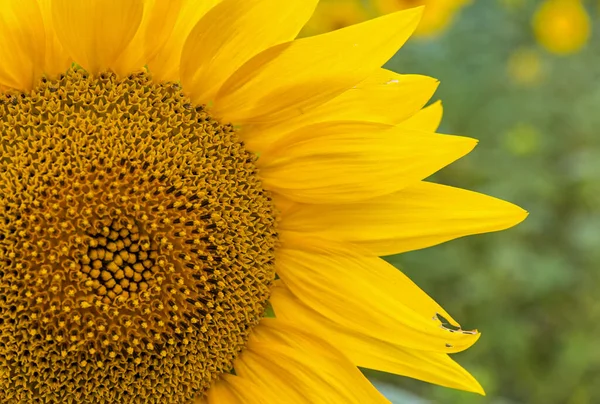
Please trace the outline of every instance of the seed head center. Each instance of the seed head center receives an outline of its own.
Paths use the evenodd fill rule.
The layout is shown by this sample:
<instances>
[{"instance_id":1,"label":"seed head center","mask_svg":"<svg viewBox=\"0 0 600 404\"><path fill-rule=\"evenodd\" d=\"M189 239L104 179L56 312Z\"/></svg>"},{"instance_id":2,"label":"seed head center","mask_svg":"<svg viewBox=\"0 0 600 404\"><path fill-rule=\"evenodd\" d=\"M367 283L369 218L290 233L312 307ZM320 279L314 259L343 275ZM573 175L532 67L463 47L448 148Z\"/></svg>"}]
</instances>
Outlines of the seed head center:
<instances>
[{"instance_id":1,"label":"seed head center","mask_svg":"<svg viewBox=\"0 0 600 404\"><path fill-rule=\"evenodd\" d=\"M0 403L75 402L185 403L206 391L220 373L227 372L265 310L274 273L273 262L277 238L273 206L257 175L254 155L245 150L231 125L216 122L202 106L192 106L175 83L154 83L146 72L120 78L109 71L95 76L73 68L56 80L44 80L30 93L0 93L0 356Z\"/></svg>"}]
</instances>

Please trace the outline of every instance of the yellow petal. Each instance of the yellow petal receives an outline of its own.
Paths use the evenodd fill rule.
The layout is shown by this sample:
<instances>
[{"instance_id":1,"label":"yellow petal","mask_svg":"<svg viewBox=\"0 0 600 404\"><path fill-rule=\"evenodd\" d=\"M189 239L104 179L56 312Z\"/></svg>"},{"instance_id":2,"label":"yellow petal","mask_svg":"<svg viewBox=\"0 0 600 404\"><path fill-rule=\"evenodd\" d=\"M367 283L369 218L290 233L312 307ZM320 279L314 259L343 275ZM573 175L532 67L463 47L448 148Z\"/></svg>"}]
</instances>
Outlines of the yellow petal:
<instances>
[{"instance_id":1,"label":"yellow petal","mask_svg":"<svg viewBox=\"0 0 600 404\"><path fill-rule=\"evenodd\" d=\"M223 374L218 381L211 386L208 390L206 400L207 404L269 404L277 402L269 398L269 390L261 389L249 381L241 377L228 374Z\"/></svg>"},{"instance_id":2,"label":"yellow petal","mask_svg":"<svg viewBox=\"0 0 600 404\"><path fill-rule=\"evenodd\" d=\"M251 58L269 47L294 39L313 12L318 0L262 0L258 1L238 0L225 0L207 13L194 28L186 41L183 49L180 74L183 87L190 95L194 103L207 103L213 100L217 92L226 79L242 65Z\"/></svg>"},{"instance_id":3,"label":"yellow petal","mask_svg":"<svg viewBox=\"0 0 600 404\"><path fill-rule=\"evenodd\" d=\"M144 5L143 0L87 0L83 1L63 0L52 0L52 18L57 36L65 49L74 61L90 72L94 73L113 68L118 57L124 51L135 34L141 21Z\"/></svg>"},{"instance_id":4,"label":"yellow petal","mask_svg":"<svg viewBox=\"0 0 600 404\"><path fill-rule=\"evenodd\" d=\"M420 130L422 131L433 132L437 131L442 119L443 109L441 101L436 101L436 102L421 110L412 116L400 123L399 126L408 129Z\"/></svg>"},{"instance_id":5,"label":"yellow petal","mask_svg":"<svg viewBox=\"0 0 600 404\"><path fill-rule=\"evenodd\" d=\"M380 256L389 255L428 247L463 236L502 230L514 226L523 220L527 215L526 211L510 203L478 193L442 185L425 182L419 182L392 194L353 204L309 205L297 205L292 209L288 209L279 226L284 230L310 233L324 238L355 243Z\"/></svg>"},{"instance_id":6,"label":"yellow petal","mask_svg":"<svg viewBox=\"0 0 600 404\"><path fill-rule=\"evenodd\" d=\"M347 90L378 70L398 49L406 41L417 25L421 14L421 8L392 14L329 33L313 37L301 39L270 48L251 59L230 77L221 88L215 101L214 113L225 121L237 123L261 123L292 118L322 104Z\"/></svg>"},{"instance_id":7,"label":"yellow petal","mask_svg":"<svg viewBox=\"0 0 600 404\"><path fill-rule=\"evenodd\" d=\"M455 321L442 307L429 296L401 271L397 268L378 257L370 254L354 246L349 245L345 246L328 241L305 236L301 234L286 231L281 234L283 246L286 250L311 252L322 258L329 257L333 265L340 267L335 261L334 255L347 256L357 271L368 269L364 276L374 282L379 282L378 289L383 293L401 300L403 304L428 320L439 314L443 316L454 328L460 328L460 324Z\"/></svg>"},{"instance_id":8,"label":"yellow petal","mask_svg":"<svg viewBox=\"0 0 600 404\"><path fill-rule=\"evenodd\" d=\"M144 12L137 32L112 67L115 72L121 75L126 75L134 71L142 69L147 63L159 50L167 40L171 33L180 12L182 0L144 0Z\"/></svg>"},{"instance_id":9,"label":"yellow petal","mask_svg":"<svg viewBox=\"0 0 600 404\"><path fill-rule=\"evenodd\" d=\"M446 354L442 353L409 349L400 345L381 340L371 333L363 333L353 328L347 328L339 325L306 305L292 294L283 283L279 282L272 290L270 301L278 319L292 322L300 328L307 330L333 344L349 358L356 366L392 373L417 379L439 385L484 394L482 387L469 373L454 361ZM410 297L403 296L404 300L409 301Z\"/></svg>"},{"instance_id":10,"label":"yellow petal","mask_svg":"<svg viewBox=\"0 0 600 404\"><path fill-rule=\"evenodd\" d=\"M6 87L22 90L30 90L42 76L45 58L45 33L43 19L38 4L35 0L0 0L0 85Z\"/></svg>"},{"instance_id":11,"label":"yellow petal","mask_svg":"<svg viewBox=\"0 0 600 404\"><path fill-rule=\"evenodd\" d=\"M384 69L380 69L346 92L308 113L308 118L314 122L337 120L356 120L385 123L394 125L400 123L420 110L433 95L439 85L439 81L431 77L411 74L400 74Z\"/></svg>"},{"instance_id":12,"label":"yellow petal","mask_svg":"<svg viewBox=\"0 0 600 404\"><path fill-rule=\"evenodd\" d=\"M296 236L282 232L283 246L277 250L277 273L294 295L308 306L342 327L358 333L373 336L381 340L407 348L447 353L458 352L468 348L478 340L479 334L475 331L454 330L440 321L439 315L448 316L445 311L412 283L398 274L398 270L377 257L362 255L348 248L309 236ZM447 319L457 326L456 321Z\"/></svg>"},{"instance_id":13,"label":"yellow petal","mask_svg":"<svg viewBox=\"0 0 600 404\"><path fill-rule=\"evenodd\" d=\"M54 25L52 20L51 3L52 0L38 0L44 23L46 35L46 46L44 68L44 73L47 77L54 78L58 75L64 73L71 66L72 62L70 57L63 47L56 35L54 29Z\"/></svg>"},{"instance_id":14,"label":"yellow petal","mask_svg":"<svg viewBox=\"0 0 600 404\"><path fill-rule=\"evenodd\" d=\"M177 82L180 78L179 71L183 46L189 34L193 28L210 9L220 2L220 0L182 0L180 12L172 30L168 38L148 62L149 69L152 74L154 80L161 81L168 81Z\"/></svg>"},{"instance_id":15,"label":"yellow petal","mask_svg":"<svg viewBox=\"0 0 600 404\"><path fill-rule=\"evenodd\" d=\"M284 137L298 128L319 122L347 120L384 123L393 125L401 122L418 112L432 96L439 82L431 77L416 75L403 75L380 68L377 72L345 92L322 105L300 116L270 125L256 125L243 128L240 134L249 149L258 152L267 149L269 145Z\"/></svg>"},{"instance_id":16,"label":"yellow petal","mask_svg":"<svg viewBox=\"0 0 600 404\"><path fill-rule=\"evenodd\" d=\"M293 404L320 404L343 403L348 404L389 403L368 381L351 362L331 345L322 340L277 319L264 319L253 331L246 348L236 360L235 367L236 374L252 382L262 390L268 390L282 402Z\"/></svg>"},{"instance_id":17,"label":"yellow petal","mask_svg":"<svg viewBox=\"0 0 600 404\"><path fill-rule=\"evenodd\" d=\"M312 203L340 203L357 201L388 194L425 178L471 151L478 141L474 139L412 131L376 123L348 122L328 122L307 126L291 134L262 153L258 162L264 187L297 202Z\"/></svg>"}]
</instances>

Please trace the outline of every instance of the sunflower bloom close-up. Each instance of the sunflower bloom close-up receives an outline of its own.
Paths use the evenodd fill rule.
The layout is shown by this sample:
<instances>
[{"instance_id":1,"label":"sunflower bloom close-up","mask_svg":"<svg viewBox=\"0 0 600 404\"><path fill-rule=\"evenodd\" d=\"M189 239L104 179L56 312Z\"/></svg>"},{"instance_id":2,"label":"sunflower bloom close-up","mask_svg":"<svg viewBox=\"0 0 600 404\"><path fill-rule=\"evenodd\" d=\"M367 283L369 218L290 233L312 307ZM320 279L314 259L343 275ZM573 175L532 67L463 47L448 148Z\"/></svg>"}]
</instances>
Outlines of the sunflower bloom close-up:
<instances>
[{"instance_id":1,"label":"sunflower bloom close-up","mask_svg":"<svg viewBox=\"0 0 600 404\"><path fill-rule=\"evenodd\" d=\"M18 0L0 0L0 403L387 403L358 368L368 368L482 394L480 383L448 356L474 345L480 333L462 329L448 313L397 269L379 257L425 248L463 236L507 229L523 220L527 212L514 205L482 194L425 181L429 176L473 150L475 139L435 133L443 113L439 101L426 106L439 82L427 76L399 74L382 68L417 28L423 8L408 9L325 34L295 39L317 5L318 0Z\"/></svg>"}]
</instances>

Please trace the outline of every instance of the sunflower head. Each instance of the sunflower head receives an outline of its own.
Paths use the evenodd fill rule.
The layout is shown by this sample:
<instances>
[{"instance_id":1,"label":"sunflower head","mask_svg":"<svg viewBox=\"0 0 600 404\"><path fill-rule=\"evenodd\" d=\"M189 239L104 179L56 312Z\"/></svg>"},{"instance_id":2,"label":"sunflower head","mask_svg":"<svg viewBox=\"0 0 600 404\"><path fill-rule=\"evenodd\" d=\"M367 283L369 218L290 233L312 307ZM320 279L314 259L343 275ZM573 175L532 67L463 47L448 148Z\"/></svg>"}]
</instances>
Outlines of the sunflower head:
<instances>
[{"instance_id":1,"label":"sunflower head","mask_svg":"<svg viewBox=\"0 0 600 404\"><path fill-rule=\"evenodd\" d=\"M357 369L359 365L482 393L479 383L446 355L469 348L480 335L462 329L447 313L380 256L422 248L462 236L507 228L524 218L524 211L494 198L421 181L475 146L473 139L434 134L442 114L439 102L423 109L438 83L425 76L398 74L381 68L417 27L421 10L408 10L315 37L294 39L318 3L312 0L225 0L221 1L171 0L0 0L0 365L0 402L11 404L63 402L82 403L271 403L284 399L291 403L374 403L386 402ZM263 318L266 310L273 308L276 318Z\"/></svg>"},{"instance_id":2,"label":"sunflower head","mask_svg":"<svg viewBox=\"0 0 600 404\"><path fill-rule=\"evenodd\" d=\"M254 164L256 157L245 149L232 127L215 121L203 106L193 106L175 83L154 83L144 71L121 78L109 71L93 75L80 68L71 68L55 80L43 79L30 93L6 92L0 100L0 131L3 142L0 182L3 192L0 202L0 262L3 284L0 308L5 339L2 348L13 357L0 365L18 380L37 373L39 381L28 384L27 400L51 398L59 386L84 396L137 398L145 388L158 399L175 386L181 386L168 400L184 400L208 388L216 375L229 370L253 327L263 315L274 275L275 217L270 197L261 187ZM11 390L24 388L17 383Z\"/></svg>"}]
</instances>

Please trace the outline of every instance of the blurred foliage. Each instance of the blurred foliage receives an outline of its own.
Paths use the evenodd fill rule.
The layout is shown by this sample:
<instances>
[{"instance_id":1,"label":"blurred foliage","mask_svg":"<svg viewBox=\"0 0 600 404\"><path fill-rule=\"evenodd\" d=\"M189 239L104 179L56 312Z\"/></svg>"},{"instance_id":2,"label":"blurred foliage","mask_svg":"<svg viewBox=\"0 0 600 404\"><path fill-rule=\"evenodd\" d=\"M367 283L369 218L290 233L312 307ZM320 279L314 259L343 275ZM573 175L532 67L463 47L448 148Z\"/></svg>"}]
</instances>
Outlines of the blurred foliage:
<instances>
[{"instance_id":1,"label":"blurred foliage","mask_svg":"<svg viewBox=\"0 0 600 404\"><path fill-rule=\"evenodd\" d=\"M388 258L447 309L466 329L477 328L484 334L474 347L454 357L475 375L486 389L487 397L455 391L400 377L376 374L373 379L388 386L399 386L432 403L493 404L573 404L600 403L600 247L600 69L598 1L585 2L592 29L591 44L569 57L553 55L537 44L532 27L532 17L542 2L531 0L480 0L463 9L450 29L435 40L412 39L387 66L397 72L426 74L442 80L436 96L444 101L445 111L441 132L479 138L480 142L474 152L436 175L435 181L479 191L512 201L530 211L530 217L518 227L504 232L465 238L425 250ZM411 402L398 397L395 402Z\"/></svg>"}]
</instances>

